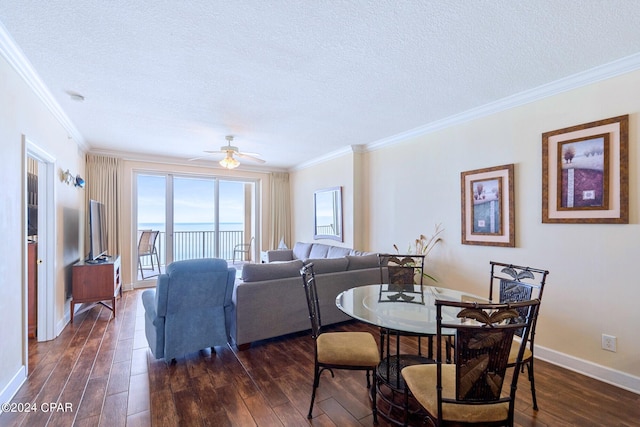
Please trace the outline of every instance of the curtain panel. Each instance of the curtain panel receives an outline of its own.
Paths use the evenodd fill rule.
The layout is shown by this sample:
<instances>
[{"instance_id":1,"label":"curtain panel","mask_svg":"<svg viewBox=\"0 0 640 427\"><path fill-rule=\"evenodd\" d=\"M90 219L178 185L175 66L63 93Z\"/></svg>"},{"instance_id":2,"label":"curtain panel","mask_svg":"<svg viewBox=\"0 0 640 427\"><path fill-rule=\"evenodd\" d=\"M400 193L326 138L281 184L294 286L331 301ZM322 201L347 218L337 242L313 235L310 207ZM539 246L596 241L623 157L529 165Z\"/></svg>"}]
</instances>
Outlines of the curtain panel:
<instances>
[{"instance_id":1,"label":"curtain panel","mask_svg":"<svg viewBox=\"0 0 640 427\"><path fill-rule=\"evenodd\" d=\"M276 249L282 238L287 246L291 248L291 220L290 216L291 208L290 194L289 175L287 172L272 172L270 175L270 185L271 201L270 205L271 221L269 232L269 249Z\"/></svg>"},{"instance_id":2,"label":"curtain panel","mask_svg":"<svg viewBox=\"0 0 640 427\"><path fill-rule=\"evenodd\" d=\"M121 192L120 185L122 173L122 162L117 158L99 155L86 154L86 205L88 205L90 199L96 200L103 203L105 207L107 219L107 229L108 255L117 255L121 253L120 230L121 218L120 220L121 204L120 198ZM85 247L88 247L89 231L89 219L87 214L85 220Z\"/></svg>"}]
</instances>

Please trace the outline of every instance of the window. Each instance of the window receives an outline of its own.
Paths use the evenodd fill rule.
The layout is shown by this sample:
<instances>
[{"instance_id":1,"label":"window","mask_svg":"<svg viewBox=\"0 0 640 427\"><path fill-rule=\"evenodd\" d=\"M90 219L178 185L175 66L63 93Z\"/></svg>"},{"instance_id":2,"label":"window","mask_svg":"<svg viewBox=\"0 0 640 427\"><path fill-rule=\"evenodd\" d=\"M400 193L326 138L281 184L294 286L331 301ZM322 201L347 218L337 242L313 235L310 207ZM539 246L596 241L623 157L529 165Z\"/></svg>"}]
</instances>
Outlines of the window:
<instances>
[{"instance_id":1,"label":"window","mask_svg":"<svg viewBox=\"0 0 640 427\"><path fill-rule=\"evenodd\" d=\"M144 230L156 230L160 232L157 242L157 247L161 268L175 261L187 259L216 257L231 261L235 245L249 242L252 237L257 236L256 211L256 182L225 180L214 177L181 176L169 174L153 174L140 172L136 175L137 203L137 239ZM138 279L141 280L140 269L151 269L151 259L142 257L140 266L136 258L134 265L139 265Z\"/></svg>"}]
</instances>

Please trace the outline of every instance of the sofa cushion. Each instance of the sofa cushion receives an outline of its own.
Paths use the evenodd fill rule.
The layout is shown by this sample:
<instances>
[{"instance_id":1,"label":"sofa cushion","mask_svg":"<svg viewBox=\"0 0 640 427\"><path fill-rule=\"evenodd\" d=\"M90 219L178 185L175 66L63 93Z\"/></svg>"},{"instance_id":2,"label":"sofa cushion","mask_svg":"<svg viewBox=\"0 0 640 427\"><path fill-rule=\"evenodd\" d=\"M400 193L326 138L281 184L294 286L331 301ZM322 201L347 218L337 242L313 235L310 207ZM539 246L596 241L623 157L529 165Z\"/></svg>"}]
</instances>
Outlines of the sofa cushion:
<instances>
[{"instance_id":1,"label":"sofa cushion","mask_svg":"<svg viewBox=\"0 0 640 427\"><path fill-rule=\"evenodd\" d=\"M305 264L313 263L314 271L315 274L320 274L343 271L346 271L349 263L349 261L344 257L340 258L324 258L314 259L310 258L305 261Z\"/></svg>"},{"instance_id":2,"label":"sofa cushion","mask_svg":"<svg viewBox=\"0 0 640 427\"><path fill-rule=\"evenodd\" d=\"M278 262L289 261L294 260L294 255L292 250L288 249L279 249L267 251L267 262Z\"/></svg>"},{"instance_id":3,"label":"sofa cushion","mask_svg":"<svg viewBox=\"0 0 640 427\"><path fill-rule=\"evenodd\" d=\"M313 244L311 243L296 242L293 249L293 253L296 259L302 260L306 259L310 257L311 248Z\"/></svg>"},{"instance_id":4,"label":"sofa cushion","mask_svg":"<svg viewBox=\"0 0 640 427\"><path fill-rule=\"evenodd\" d=\"M334 246L330 246L326 257L329 258L335 258L346 257L344 256L350 255L351 249L349 248Z\"/></svg>"},{"instance_id":5,"label":"sofa cushion","mask_svg":"<svg viewBox=\"0 0 640 427\"><path fill-rule=\"evenodd\" d=\"M327 258L327 254L329 250L330 246L324 244L314 243L308 256L308 258L315 258L313 259L322 258Z\"/></svg>"},{"instance_id":6,"label":"sofa cushion","mask_svg":"<svg viewBox=\"0 0 640 427\"><path fill-rule=\"evenodd\" d=\"M242 269L242 280L245 282L252 282L269 280L285 278L299 276L303 263L301 260L294 260L294 261L274 263L256 264L245 264Z\"/></svg>"},{"instance_id":7,"label":"sofa cushion","mask_svg":"<svg viewBox=\"0 0 640 427\"><path fill-rule=\"evenodd\" d=\"M367 255L360 256L350 255L345 257L349 261L348 270L354 270L372 268L376 268L379 266L378 262L378 258L377 254Z\"/></svg>"}]
</instances>

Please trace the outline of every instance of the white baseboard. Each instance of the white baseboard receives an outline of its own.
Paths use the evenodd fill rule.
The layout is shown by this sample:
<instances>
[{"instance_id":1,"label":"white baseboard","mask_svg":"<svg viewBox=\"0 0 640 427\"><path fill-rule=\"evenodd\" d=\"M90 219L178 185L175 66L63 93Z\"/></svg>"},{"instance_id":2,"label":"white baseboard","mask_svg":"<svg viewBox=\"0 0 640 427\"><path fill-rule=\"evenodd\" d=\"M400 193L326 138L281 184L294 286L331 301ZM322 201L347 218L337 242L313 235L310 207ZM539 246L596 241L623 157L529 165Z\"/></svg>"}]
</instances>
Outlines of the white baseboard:
<instances>
[{"instance_id":1,"label":"white baseboard","mask_svg":"<svg viewBox=\"0 0 640 427\"><path fill-rule=\"evenodd\" d=\"M9 382L5 388L0 392L0 404L9 403L13 398L18 390L27 379L26 366L22 365L20 368ZM0 415L3 411L0 407Z\"/></svg>"},{"instance_id":2,"label":"white baseboard","mask_svg":"<svg viewBox=\"0 0 640 427\"><path fill-rule=\"evenodd\" d=\"M640 395L640 377L634 376L630 374L600 365L594 363L589 361L572 356L542 347L536 345L535 350L535 356L539 359L598 380Z\"/></svg>"}]
</instances>

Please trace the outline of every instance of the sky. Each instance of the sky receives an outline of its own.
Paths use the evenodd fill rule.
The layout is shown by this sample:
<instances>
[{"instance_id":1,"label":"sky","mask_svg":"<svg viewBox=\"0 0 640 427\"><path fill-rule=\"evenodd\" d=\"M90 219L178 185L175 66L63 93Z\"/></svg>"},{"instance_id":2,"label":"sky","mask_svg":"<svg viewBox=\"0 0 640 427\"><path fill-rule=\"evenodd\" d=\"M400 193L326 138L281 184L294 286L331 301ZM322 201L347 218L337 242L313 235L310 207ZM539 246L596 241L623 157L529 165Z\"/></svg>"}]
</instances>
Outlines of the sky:
<instances>
[{"instance_id":1,"label":"sky","mask_svg":"<svg viewBox=\"0 0 640 427\"><path fill-rule=\"evenodd\" d=\"M214 179L208 178L174 177L174 223L213 223L215 203L214 198ZM166 176L138 175L138 223L165 223ZM220 223L243 222L244 216L244 198L243 183L236 181L220 181Z\"/></svg>"}]
</instances>

